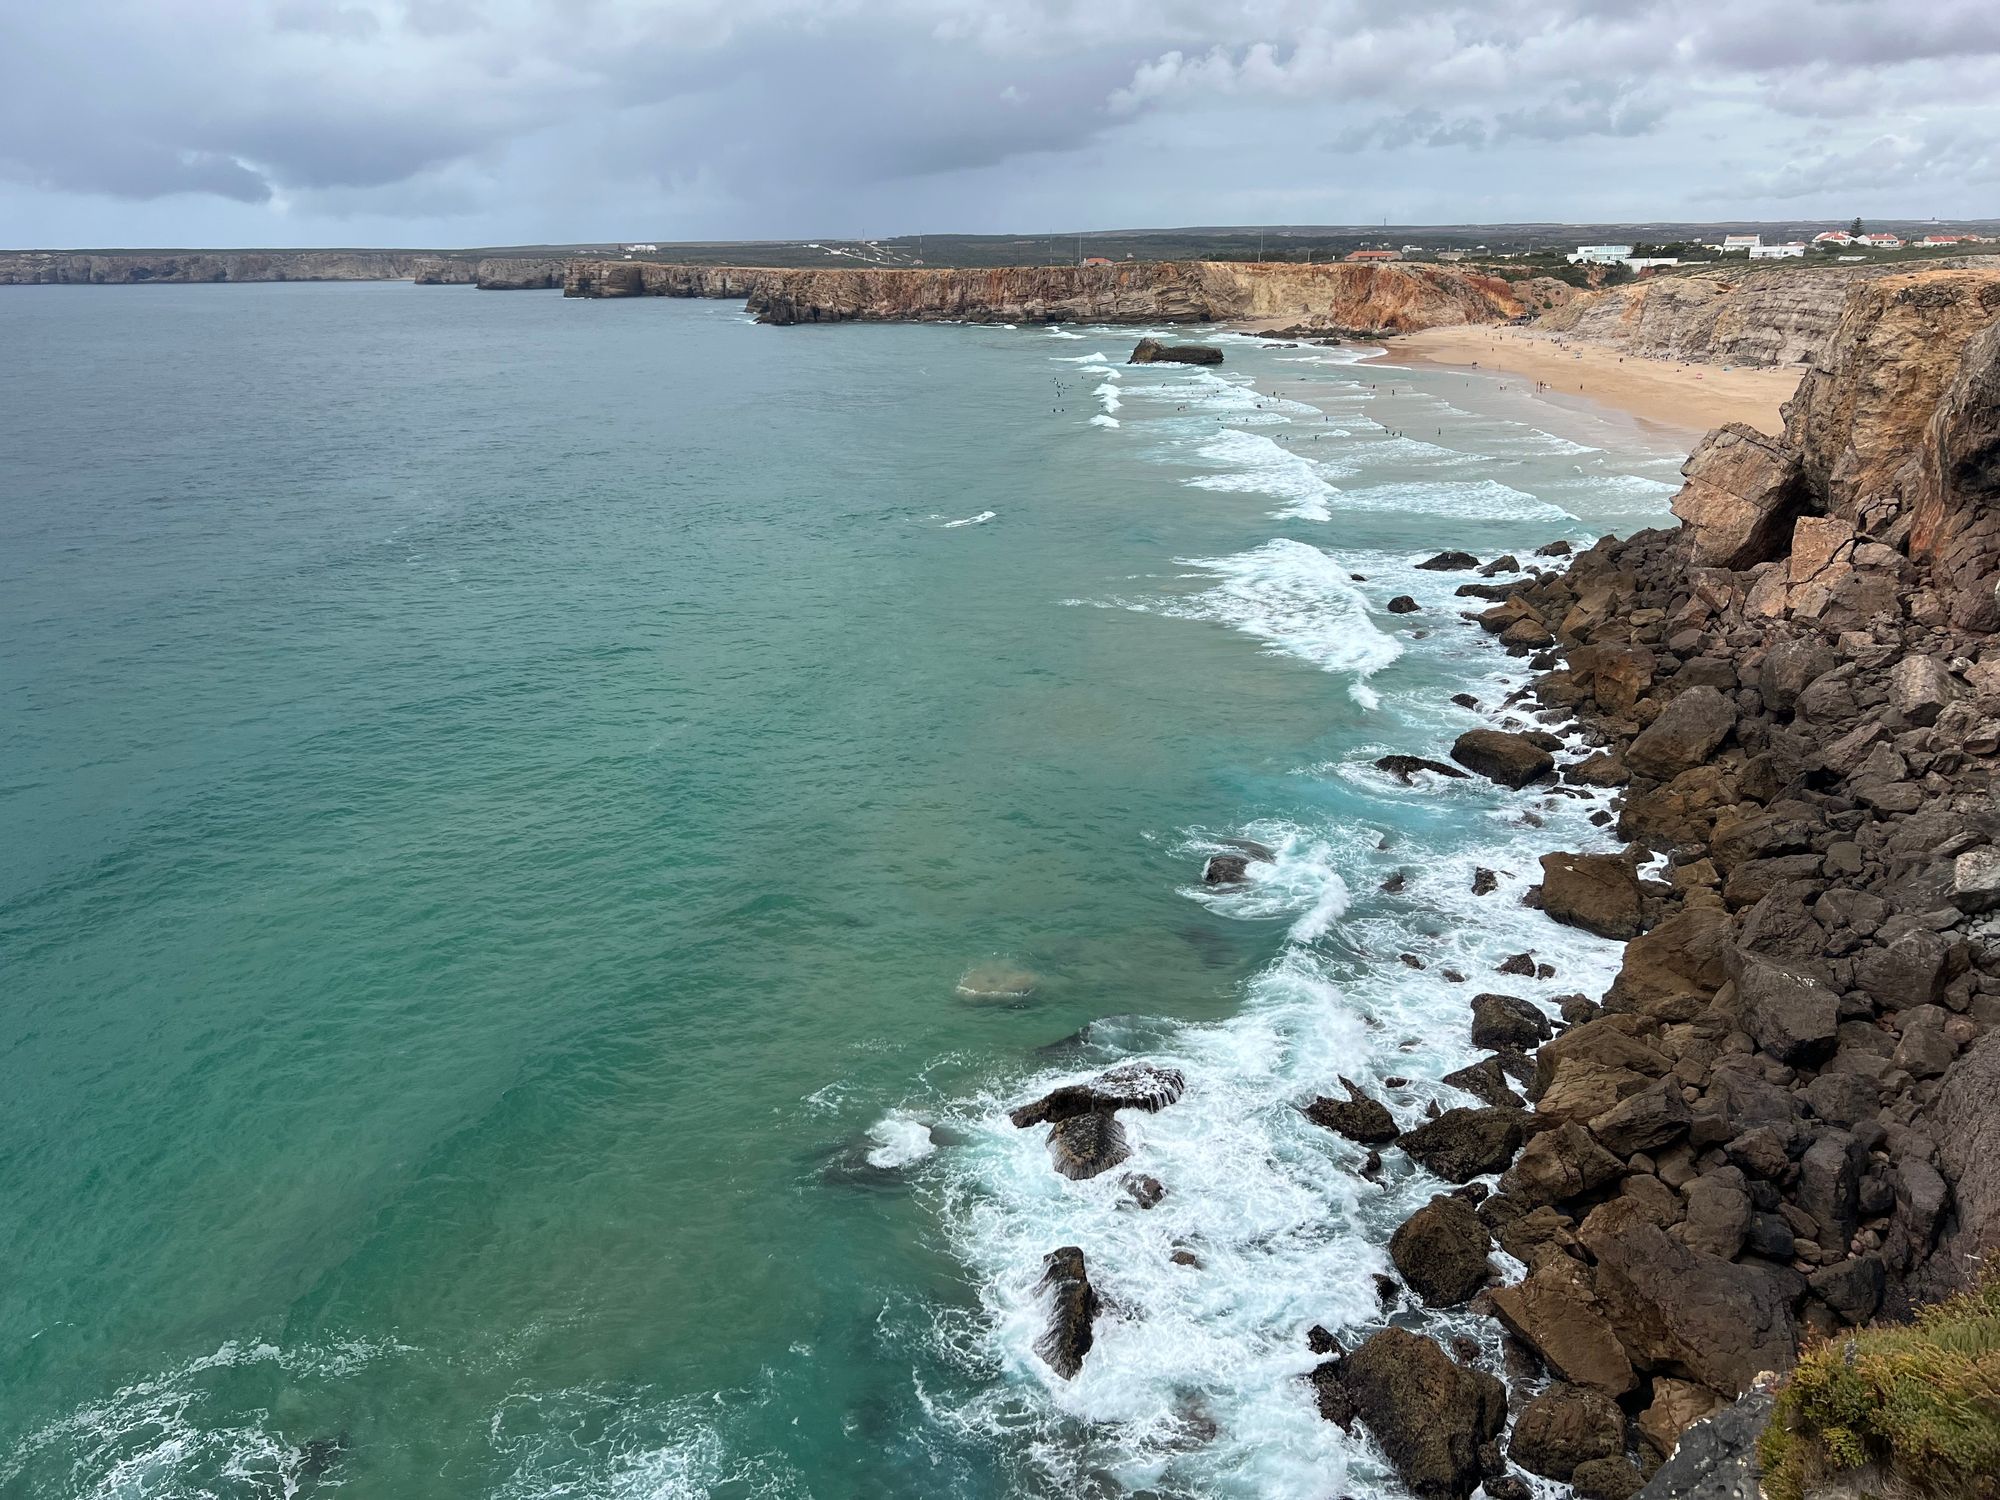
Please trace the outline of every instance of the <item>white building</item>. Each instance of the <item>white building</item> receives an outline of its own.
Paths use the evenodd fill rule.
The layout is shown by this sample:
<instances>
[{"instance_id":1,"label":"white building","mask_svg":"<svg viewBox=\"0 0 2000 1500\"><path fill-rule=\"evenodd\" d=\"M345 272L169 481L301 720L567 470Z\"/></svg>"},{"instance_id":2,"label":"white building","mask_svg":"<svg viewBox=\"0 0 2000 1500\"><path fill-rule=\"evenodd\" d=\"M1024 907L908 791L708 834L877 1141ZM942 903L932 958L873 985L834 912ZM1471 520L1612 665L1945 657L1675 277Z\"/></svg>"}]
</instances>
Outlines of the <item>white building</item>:
<instances>
[{"instance_id":1,"label":"white building","mask_svg":"<svg viewBox=\"0 0 2000 1500\"><path fill-rule=\"evenodd\" d=\"M1819 233L1814 237L1813 244L1817 246L1833 245L1840 246L1850 245L1856 242L1854 237L1846 231L1836 230Z\"/></svg>"},{"instance_id":2,"label":"white building","mask_svg":"<svg viewBox=\"0 0 2000 1500\"><path fill-rule=\"evenodd\" d=\"M1753 252L1761 245L1761 236L1757 234L1748 235L1726 235L1721 244L1717 248L1726 253L1742 251Z\"/></svg>"},{"instance_id":3,"label":"white building","mask_svg":"<svg viewBox=\"0 0 2000 1500\"><path fill-rule=\"evenodd\" d=\"M1617 264L1632 257L1633 245L1583 245L1565 258L1572 264Z\"/></svg>"},{"instance_id":4,"label":"white building","mask_svg":"<svg viewBox=\"0 0 2000 1500\"><path fill-rule=\"evenodd\" d=\"M1748 250L1748 258L1754 260L1771 260L1785 258L1804 257L1807 248L1804 243L1793 242L1768 245L1753 245Z\"/></svg>"},{"instance_id":5,"label":"white building","mask_svg":"<svg viewBox=\"0 0 2000 1500\"><path fill-rule=\"evenodd\" d=\"M1886 233L1872 233L1861 236L1859 242L1871 249L1890 250L1903 248L1905 242L1897 235Z\"/></svg>"}]
</instances>

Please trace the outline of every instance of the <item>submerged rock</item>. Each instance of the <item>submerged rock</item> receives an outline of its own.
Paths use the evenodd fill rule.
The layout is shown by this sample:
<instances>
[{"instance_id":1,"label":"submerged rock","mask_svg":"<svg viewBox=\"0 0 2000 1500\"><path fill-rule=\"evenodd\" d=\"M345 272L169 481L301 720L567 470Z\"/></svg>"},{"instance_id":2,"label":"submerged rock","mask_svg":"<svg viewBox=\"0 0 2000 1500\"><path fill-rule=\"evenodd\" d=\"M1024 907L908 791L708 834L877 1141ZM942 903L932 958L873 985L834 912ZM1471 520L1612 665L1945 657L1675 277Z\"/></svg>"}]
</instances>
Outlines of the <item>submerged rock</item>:
<instances>
[{"instance_id":1,"label":"submerged rock","mask_svg":"<svg viewBox=\"0 0 2000 1500\"><path fill-rule=\"evenodd\" d=\"M1450 765L1423 757L1404 754L1393 754L1380 757L1374 763L1377 769L1395 776L1406 784L1410 784L1418 772L1426 772L1450 779L1468 779L1466 772Z\"/></svg>"},{"instance_id":2,"label":"submerged rock","mask_svg":"<svg viewBox=\"0 0 2000 1500\"><path fill-rule=\"evenodd\" d=\"M1037 1354L1064 1380L1075 1378L1094 1342L1094 1323L1101 1304L1089 1279L1084 1254L1079 1246L1066 1246L1049 1253L1044 1259L1044 1271L1038 1289L1053 1291L1049 1324L1035 1346Z\"/></svg>"},{"instance_id":3,"label":"submerged rock","mask_svg":"<svg viewBox=\"0 0 2000 1500\"><path fill-rule=\"evenodd\" d=\"M1322 1097L1315 1099L1303 1112L1314 1123L1363 1145L1383 1144L1395 1140L1399 1133L1392 1116L1385 1106L1364 1094L1349 1080L1342 1078L1341 1083L1349 1096L1344 1100Z\"/></svg>"},{"instance_id":4,"label":"submerged rock","mask_svg":"<svg viewBox=\"0 0 2000 1500\"><path fill-rule=\"evenodd\" d=\"M983 1000L1013 1000L1024 999L1033 994L1040 982L1039 975L1003 961L990 961L972 967L963 974L955 986L955 993L963 998Z\"/></svg>"}]
</instances>

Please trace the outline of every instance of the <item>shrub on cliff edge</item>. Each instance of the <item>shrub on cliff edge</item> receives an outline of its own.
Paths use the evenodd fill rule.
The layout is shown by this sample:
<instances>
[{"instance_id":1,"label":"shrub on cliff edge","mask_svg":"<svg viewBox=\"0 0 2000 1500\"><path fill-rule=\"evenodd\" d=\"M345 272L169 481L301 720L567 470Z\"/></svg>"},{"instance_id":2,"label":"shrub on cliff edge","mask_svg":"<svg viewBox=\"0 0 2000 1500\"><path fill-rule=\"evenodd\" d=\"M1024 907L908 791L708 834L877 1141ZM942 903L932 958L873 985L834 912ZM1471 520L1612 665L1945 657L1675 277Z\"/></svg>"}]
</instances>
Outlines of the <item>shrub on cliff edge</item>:
<instances>
[{"instance_id":1,"label":"shrub on cliff edge","mask_svg":"<svg viewBox=\"0 0 2000 1500\"><path fill-rule=\"evenodd\" d=\"M1912 1325L1881 1326L1819 1341L1806 1349L1781 1392L1759 1447L1766 1493L1774 1500L1803 1500L1843 1473L1872 1466L1922 1494L1971 1500L2000 1500L2000 1264L1990 1264L1974 1288L1923 1310Z\"/></svg>"}]
</instances>

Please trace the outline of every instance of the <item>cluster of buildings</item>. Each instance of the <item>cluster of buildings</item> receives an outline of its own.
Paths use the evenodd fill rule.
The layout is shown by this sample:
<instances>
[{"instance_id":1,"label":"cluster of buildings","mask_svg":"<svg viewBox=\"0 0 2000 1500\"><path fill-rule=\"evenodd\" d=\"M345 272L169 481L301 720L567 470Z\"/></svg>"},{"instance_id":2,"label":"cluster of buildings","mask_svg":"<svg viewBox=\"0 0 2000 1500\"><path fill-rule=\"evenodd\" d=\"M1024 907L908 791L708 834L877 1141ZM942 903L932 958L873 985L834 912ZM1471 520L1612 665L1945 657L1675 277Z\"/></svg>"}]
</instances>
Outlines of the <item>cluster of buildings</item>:
<instances>
[{"instance_id":1,"label":"cluster of buildings","mask_svg":"<svg viewBox=\"0 0 2000 1500\"><path fill-rule=\"evenodd\" d=\"M1910 240L1891 233L1854 233L1833 229L1814 236L1812 242L1793 241L1765 244L1759 234L1730 234L1704 248L1724 254L1744 254L1749 260L1776 260L1805 257L1810 249L1833 250L1848 248L1879 251L1901 250L1907 247L1944 248L1985 242L1982 236L1967 234L1938 234ZM1622 265L1636 271L1680 264L1678 258L1634 257L1632 245L1581 245L1565 257L1571 264Z\"/></svg>"}]
</instances>

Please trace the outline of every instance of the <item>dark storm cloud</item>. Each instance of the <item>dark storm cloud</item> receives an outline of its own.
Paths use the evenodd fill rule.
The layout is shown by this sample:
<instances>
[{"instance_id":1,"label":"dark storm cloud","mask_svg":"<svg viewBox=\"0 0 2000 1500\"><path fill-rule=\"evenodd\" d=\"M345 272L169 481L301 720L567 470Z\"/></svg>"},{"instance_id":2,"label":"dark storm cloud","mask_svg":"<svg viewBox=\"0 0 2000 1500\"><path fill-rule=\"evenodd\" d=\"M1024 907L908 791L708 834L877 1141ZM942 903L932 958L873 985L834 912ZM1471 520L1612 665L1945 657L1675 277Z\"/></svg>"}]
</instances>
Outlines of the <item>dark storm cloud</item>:
<instances>
[{"instance_id":1,"label":"dark storm cloud","mask_svg":"<svg viewBox=\"0 0 2000 1500\"><path fill-rule=\"evenodd\" d=\"M1928 163L1949 164L1967 186L1939 211L1982 212L2000 110L2000 7L1987 0L1934 0L1921 7L1870 0L1670 0L1648 7L1598 0L689 0L74 0L0 15L0 174L13 215L70 223L75 204L117 200L189 231L266 221L296 241L349 218L491 240L632 234L844 234L863 222L886 229L1211 218L1351 218L1393 206L1408 214L1611 216L1619 204L1662 216L1733 190L1768 203L1924 182L1932 193L1951 187ZM1328 148L1351 159L1327 181Z\"/></svg>"}]
</instances>

